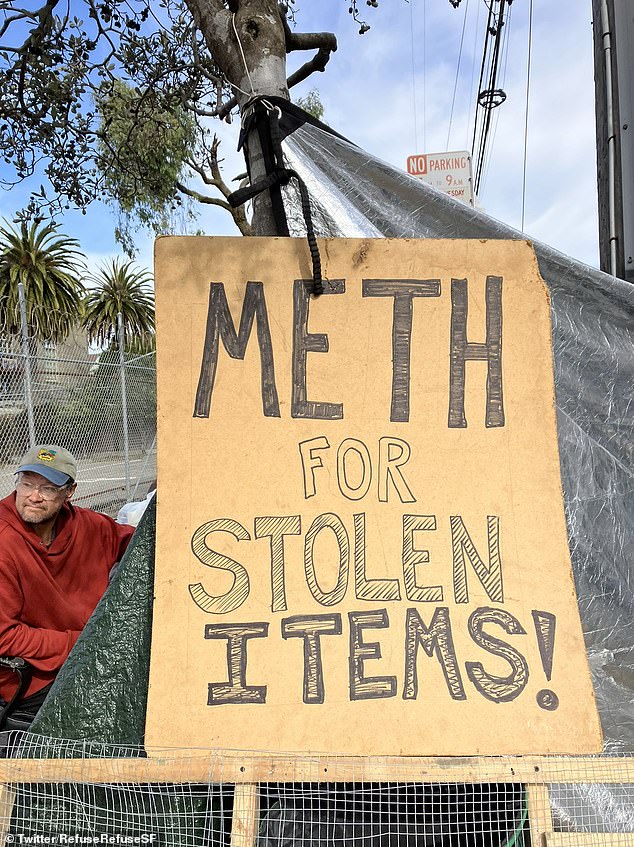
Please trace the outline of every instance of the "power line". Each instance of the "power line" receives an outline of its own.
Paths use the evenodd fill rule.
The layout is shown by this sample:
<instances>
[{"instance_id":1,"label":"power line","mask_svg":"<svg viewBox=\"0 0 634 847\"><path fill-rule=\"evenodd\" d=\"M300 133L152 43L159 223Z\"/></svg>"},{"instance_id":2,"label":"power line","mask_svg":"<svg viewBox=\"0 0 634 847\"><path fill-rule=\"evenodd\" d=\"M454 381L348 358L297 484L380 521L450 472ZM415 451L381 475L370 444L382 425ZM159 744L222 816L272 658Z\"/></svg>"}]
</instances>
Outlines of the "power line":
<instances>
[{"instance_id":1,"label":"power line","mask_svg":"<svg viewBox=\"0 0 634 847\"><path fill-rule=\"evenodd\" d=\"M426 10L427 0L423 0L423 146L425 150L427 149L426 140L426 88L427 74L426 70L427 66L427 29L426 25L427 21Z\"/></svg>"},{"instance_id":2,"label":"power line","mask_svg":"<svg viewBox=\"0 0 634 847\"><path fill-rule=\"evenodd\" d=\"M529 110L530 79L532 48L533 0L530 0L529 9L528 48L527 66L526 89L525 119L524 138L523 173L522 196L521 223L521 231L524 232L525 218L526 184L527 162L527 142L528 132Z\"/></svg>"},{"instance_id":3,"label":"power line","mask_svg":"<svg viewBox=\"0 0 634 847\"><path fill-rule=\"evenodd\" d=\"M465 11L463 20L459 51L452 100L449 123L448 127L447 138L445 149L449 151L449 146L456 96L457 88L458 84L460 67L463 54L463 48L467 17L469 5L469 0L467 0L465 7Z\"/></svg>"},{"instance_id":4,"label":"power line","mask_svg":"<svg viewBox=\"0 0 634 847\"><path fill-rule=\"evenodd\" d=\"M472 159L475 163L474 191L478 193L482 179L491 126L492 112L506 100L506 93L498 85L498 76L501 56L505 39L505 13L507 6L511 6L512 0L491 0L487 22L480 74L472 147Z\"/></svg>"},{"instance_id":5,"label":"power line","mask_svg":"<svg viewBox=\"0 0 634 847\"><path fill-rule=\"evenodd\" d=\"M476 65L475 61L477 38L478 40L478 32L480 21L480 15L481 5L478 1L476 4L476 19L474 29L474 37L472 54L473 56L471 67L471 77L469 91L470 100L465 137L468 133L468 129L471 124L472 118L475 120L475 107L477 103L477 95L474 87L475 71Z\"/></svg>"},{"instance_id":6,"label":"power line","mask_svg":"<svg viewBox=\"0 0 634 847\"><path fill-rule=\"evenodd\" d=\"M414 0L410 0L409 4L410 12L410 30L411 52L412 85L413 105L414 132L415 138L415 151L418 151L418 137L417 114L417 97L416 86L415 63L414 38L414 27L413 18Z\"/></svg>"},{"instance_id":7,"label":"power line","mask_svg":"<svg viewBox=\"0 0 634 847\"><path fill-rule=\"evenodd\" d=\"M481 187L483 192L485 187L493 154L500 116L500 111L496 109L494 115L490 137L487 143L487 148L484 163L481 183ZM510 44L511 22L511 10L509 9L506 25L503 47L503 55L501 77L499 85L502 89L505 86Z\"/></svg>"}]
</instances>

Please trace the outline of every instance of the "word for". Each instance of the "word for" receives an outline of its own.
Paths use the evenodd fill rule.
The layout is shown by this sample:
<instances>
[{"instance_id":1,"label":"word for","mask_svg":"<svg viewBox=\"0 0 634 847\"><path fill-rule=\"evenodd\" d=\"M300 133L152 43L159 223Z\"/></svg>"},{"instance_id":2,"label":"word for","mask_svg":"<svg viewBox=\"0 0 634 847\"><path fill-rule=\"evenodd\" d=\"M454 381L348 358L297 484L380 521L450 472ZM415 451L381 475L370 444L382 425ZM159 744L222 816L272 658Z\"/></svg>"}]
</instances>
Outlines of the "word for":
<instances>
[{"instance_id":1,"label":"word for","mask_svg":"<svg viewBox=\"0 0 634 847\"><path fill-rule=\"evenodd\" d=\"M346 437L339 445L336 455L336 476L339 489L343 496L350 500L361 500L368 494L373 476L373 462L369 449L361 440ZM402 504L417 501L400 469L409 461L411 453L410 445L402 439L391 437L381 437L379 442L377 494L379 502L388 502L390 481ZM305 500L316 495L315 469L324 467L322 453L331 447L326 436L319 436L300 443L299 448L302 465ZM356 465L358 479L354 479L353 474L350 470L351 465Z\"/></svg>"},{"instance_id":2,"label":"word for","mask_svg":"<svg viewBox=\"0 0 634 847\"><path fill-rule=\"evenodd\" d=\"M517 618L503 608L480 607L471 614L468 621L468 634L474 644L508 664L508 673L501 675L491 674L478 660L463 663L466 675L473 687L482 697L497 703L511 702L521 694L529 680L529 664L517 648L501 638L486 631L485 626L495 626L508 636L526 635L526 631ZM404 700L417 700L419 692L418 664L419 648L430 658L435 657L440 664L449 695L455 701L467 700L467 694L454 644L449 608L436 607L429 624L425 623L417 609L411 607L406 609L403 682L400 694ZM205 627L205 639L226 639L227 681L208 683L208 705L237 704L265 704L267 695L267 685L247 685L247 643L251 638L268 638L269 622L209 624ZM366 673L366 662L382 658L380 642L366 640L366 630L387 629L390 625L387 608L369 611L348 612L349 659L349 700L354 701L397 697L398 681L395 675L371 676ZM281 619L282 639L300 638L303 642L303 672L302 699L305 704L323 704L326 697L320 638L342 635L342 615L335 614L301 615ZM553 691L538 694L538 705L547 710L557 709L558 701ZM554 628L555 617L548 612L533 611L533 620L549 620Z\"/></svg>"},{"instance_id":3,"label":"word for","mask_svg":"<svg viewBox=\"0 0 634 847\"><path fill-rule=\"evenodd\" d=\"M205 339L193 417L209 418L218 363L220 339L231 358L243 360L255 320L261 363L261 392L263 415L267 417L281 417L275 374L275 359L263 282L249 281L246 285L239 327L236 331L222 282L211 282L210 289ZM451 279L451 322L449 360L450 373L448 419L448 427L467 427L464 408L466 362L470 360L487 362L486 403L485 427L501 427L505 424L502 385L502 277L486 276L486 342L472 342L467 339L468 283L467 279ZM407 422L410 415L410 369L413 304L414 299L441 296L440 279L362 279L362 298L392 298L392 380L390 422ZM327 353L329 349L328 334L308 332L309 309L313 280L297 279L293 287L293 319L291 418L335 420L344 418L344 403L309 399L307 395L307 357L309 353ZM345 295L345 279L330 280L322 296Z\"/></svg>"},{"instance_id":4,"label":"word for","mask_svg":"<svg viewBox=\"0 0 634 847\"><path fill-rule=\"evenodd\" d=\"M340 517L333 513L322 513L313 520L304 537L303 569L306 585L315 601L325 607L335 606L343 600L348 590L351 558L353 562L355 598L375 602L400 601L403 595L399 578L370 578L366 571L366 513L354 514L352 556L349 533ZM230 573L234 579L231 588L222 595L213 595L200 583L188 585L191 598L200 609L210 614L226 614L239 608L250 594L250 577L244 565L212 549L208 544L209 537L216 532L230 533L239 541L251 541L251 536L243 525L231 518L218 518L201 525L192 536L191 549L196 558L205 566ZM461 516L450 516L454 601L458 604L468 604L467 561L477 575L491 602L504 603L499 516L487 516L488 562L484 561L478 552ZM401 563L405 596L410 602L437 603L445 601L443 585L421 585L418 580L417 567L431 562L429 551L416 546L415 533L437 531L436 515L404 514L402 518L402 544ZM291 535L302 535L301 515L282 516L263 516L254 518L254 539L269 538L269 561L271 580L271 611L276 612L287 611L285 576L286 570L285 537ZM338 576L335 587L327 591L320 585L314 555L315 542L322 532L332 533L338 547Z\"/></svg>"}]
</instances>

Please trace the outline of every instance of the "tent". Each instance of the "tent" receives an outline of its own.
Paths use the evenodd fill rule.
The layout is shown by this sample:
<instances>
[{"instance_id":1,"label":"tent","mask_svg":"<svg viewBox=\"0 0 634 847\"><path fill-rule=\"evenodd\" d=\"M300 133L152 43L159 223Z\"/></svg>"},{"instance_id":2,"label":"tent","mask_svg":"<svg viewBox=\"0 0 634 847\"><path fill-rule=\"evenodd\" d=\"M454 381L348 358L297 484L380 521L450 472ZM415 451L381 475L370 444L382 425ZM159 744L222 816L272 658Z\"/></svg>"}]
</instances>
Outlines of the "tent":
<instances>
[{"instance_id":1,"label":"tent","mask_svg":"<svg viewBox=\"0 0 634 847\"><path fill-rule=\"evenodd\" d=\"M583 628L604 735L606 754L634 753L634 493L632 459L634 451L634 287L572 259L541 243L534 244L539 266L551 296L557 415L562 479L572 561ZM142 745L149 659L154 515L149 509L121 569L78 642L31 730L52 739L79 739L85 755L124 755L116 745ZM330 237L362 237L516 239L526 237L478 210L462 204L371 155L326 129L308 122L289 131L283 143L285 157L309 190L315 234ZM595 807L597 820L620 818L632 832L633 795L606 790L584 798ZM291 235L305 233L299 195L287 187L285 195ZM575 792L564 786L551 795L560 820L574 820ZM42 741L30 748L41 756L77 755L77 746ZM204 796L189 808L201 812L219 801Z\"/></svg>"}]
</instances>

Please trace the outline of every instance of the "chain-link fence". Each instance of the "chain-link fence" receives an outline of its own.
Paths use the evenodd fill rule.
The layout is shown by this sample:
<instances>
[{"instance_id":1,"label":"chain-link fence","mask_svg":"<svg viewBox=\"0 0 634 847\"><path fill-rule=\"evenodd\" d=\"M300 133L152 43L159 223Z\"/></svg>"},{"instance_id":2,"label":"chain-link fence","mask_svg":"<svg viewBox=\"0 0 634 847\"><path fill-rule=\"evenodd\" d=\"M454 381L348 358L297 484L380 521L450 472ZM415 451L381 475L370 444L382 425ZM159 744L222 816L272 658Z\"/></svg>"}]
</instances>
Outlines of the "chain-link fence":
<instances>
[{"instance_id":1,"label":"chain-link fence","mask_svg":"<svg viewBox=\"0 0 634 847\"><path fill-rule=\"evenodd\" d=\"M22 454L31 446L38 443L58 444L71 450L78 460L78 487L74 500L77 504L115 515L123 502L146 497L149 484L156 476L156 406L155 353L121 357L116 347L100 353L91 353L86 339L78 330L62 344L0 333L0 496L4 496L14 487L13 473Z\"/></svg>"}]
</instances>

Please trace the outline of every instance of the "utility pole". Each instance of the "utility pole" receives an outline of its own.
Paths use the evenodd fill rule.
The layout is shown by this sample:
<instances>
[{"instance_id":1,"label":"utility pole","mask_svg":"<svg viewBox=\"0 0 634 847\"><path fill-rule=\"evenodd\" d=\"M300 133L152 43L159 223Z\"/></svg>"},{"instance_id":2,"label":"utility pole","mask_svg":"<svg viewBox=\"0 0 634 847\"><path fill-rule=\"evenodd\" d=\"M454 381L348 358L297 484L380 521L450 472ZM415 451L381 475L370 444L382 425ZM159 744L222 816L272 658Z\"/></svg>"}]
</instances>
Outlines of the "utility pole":
<instances>
[{"instance_id":1,"label":"utility pole","mask_svg":"<svg viewBox=\"0 0 634 847\"><path fill-rule=\"evenodd\" d=\"M629 0L592 0L595 72L596 123L600 261L601 269L634 284L634 4Z\"/></svg>"}]
</instances>

